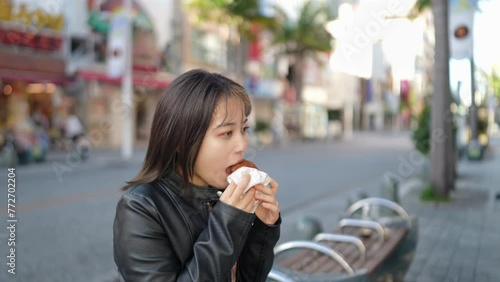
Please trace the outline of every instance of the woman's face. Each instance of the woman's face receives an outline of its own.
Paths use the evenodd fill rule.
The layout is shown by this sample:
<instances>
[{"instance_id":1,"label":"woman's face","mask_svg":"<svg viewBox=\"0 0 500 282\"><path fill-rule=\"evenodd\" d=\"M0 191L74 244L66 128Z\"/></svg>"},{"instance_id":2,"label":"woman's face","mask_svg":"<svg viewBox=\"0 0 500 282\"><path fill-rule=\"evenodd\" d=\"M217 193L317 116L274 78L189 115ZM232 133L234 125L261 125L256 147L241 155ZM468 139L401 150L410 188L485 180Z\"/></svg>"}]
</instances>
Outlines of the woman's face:
<instances>
[{"instance_id":1,"label":"woman's face","mask_svg":"<svg viewBox=\"0 0 500 282\"><path fill-rule=\"evenodd\" d=\"M191 182L196 185L203 186L209 185L221 189L226 188L228 184L227 179L229 167L243 160L243 155L248 146L247 119L245 115L243 103L234 98L231 98L226 101L220 102L215 112L210 125L203 139L194 167L194 173Z\"/></svg>"}]
</instances>

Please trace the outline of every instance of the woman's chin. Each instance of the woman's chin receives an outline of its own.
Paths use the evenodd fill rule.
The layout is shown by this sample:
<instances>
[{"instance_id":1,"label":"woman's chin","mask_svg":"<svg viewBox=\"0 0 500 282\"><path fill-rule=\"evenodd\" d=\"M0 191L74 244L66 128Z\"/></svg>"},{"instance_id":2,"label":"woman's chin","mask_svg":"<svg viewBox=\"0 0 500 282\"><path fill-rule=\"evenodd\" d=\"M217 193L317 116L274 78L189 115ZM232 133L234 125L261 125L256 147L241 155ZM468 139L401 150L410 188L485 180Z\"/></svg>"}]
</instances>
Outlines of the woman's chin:
<instances>
[{"instance_id":1,"label":"woman's chin","mask_svg":"<svg viewBox=\"0 0 500 282\"><path fill-rule=\"evenodd\" d=\"M225 190L229 184L225 178L224 180L220 181L216 182L218 183L213 183L212 187L217 188L215 189Z\"/></svg>"}]
</instances>

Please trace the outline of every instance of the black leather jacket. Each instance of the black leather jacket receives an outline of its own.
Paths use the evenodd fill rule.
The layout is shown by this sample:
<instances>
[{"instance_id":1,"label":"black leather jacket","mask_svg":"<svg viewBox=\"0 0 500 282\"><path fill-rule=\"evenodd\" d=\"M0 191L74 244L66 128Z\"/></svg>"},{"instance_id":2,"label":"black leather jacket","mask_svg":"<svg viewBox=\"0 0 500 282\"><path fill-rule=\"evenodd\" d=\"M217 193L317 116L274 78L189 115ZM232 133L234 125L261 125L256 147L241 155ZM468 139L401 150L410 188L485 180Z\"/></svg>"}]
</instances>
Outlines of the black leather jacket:
<instances>
[{"instance_id":1,"label":"black leather jacket","mask_svg":"<svg viewBox=\"0 0 500 282\"><path fill-rule=\"evenodd\" d=\"M214 188L190 185L189 189L181 190L181 177L173 172L168 175L150 184L143 184L130 188L120 197L117 207L113 230L114 234L114 258L122 281L230 281L232 267L237 261L237 281L265 281L274 259L273 249L279 238L281 218L274 226L267 226L255 216L219 201L220 191Z\"/></svg>"}]
</instances>

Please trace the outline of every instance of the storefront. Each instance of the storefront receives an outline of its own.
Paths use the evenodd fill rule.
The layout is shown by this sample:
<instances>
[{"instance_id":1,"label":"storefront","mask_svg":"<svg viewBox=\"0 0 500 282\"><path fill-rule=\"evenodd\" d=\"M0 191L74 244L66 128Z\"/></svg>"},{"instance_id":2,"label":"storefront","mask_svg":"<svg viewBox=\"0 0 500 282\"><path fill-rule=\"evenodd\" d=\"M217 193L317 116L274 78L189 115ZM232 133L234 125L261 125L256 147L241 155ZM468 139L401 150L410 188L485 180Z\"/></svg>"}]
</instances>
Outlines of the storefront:
<instances>
[{"instance_id":1,"label":"storefront","mask_svg":"<svg viewBox=\"0 0 500 282\"><path fill-rule=\"evenodd\" d=\"M0 0L0 144L4 143L7 134L14 136L16 143L16 148L20 153L20 163L26 163L43 160L50 143L48 137L52 131L56 133L58 113L64 108L64 101L63 88L74 83L73 78L67 77L65 73L66 65L64 58L62 29L64 24L62 14L50 14L41 9L37 9L19 2L14 10L14 1Z\"/></svg>"},{"instance_id":2,"label":"storefront","mask_svg":"<svg viewBox=\"0 0 500 282\"><path fill-rule=\"evenodd\" d=\"M96 61L92 64L79 70L77 75L85 81L84 102L82 106L86 111L81 116L86 129L87 136L94 147L118 148L122 143L122 126L128 112L122 98L121 80L120 76L111 76L107 68L109 63L107 56L114 53L109 49L118 50L125 46L111 44L113 36L117 36L112 27L111 20L118 12L123 10L123 1L117 0L109 0L103 2L98 9L94 9L90 14L90 25L92 30L101 41L96 42ZM163 91L173 79L173 76L159 70L158 66L160 61L159 53L156 47L156 39L151 20L138 4L133 0L132 11L133 17L132 75L133 93L131 113L132 115L134 143L138 145L144 144L149 138L149 132L153 117L154 111Z\"/></svg>"},{"instance_id":3,"label":"storefront","mask_svg":"<svg viewBox=\"0 0 500 282\"><path fill-rule=\"evenodd\" d=\"M96 147L118 148L121 144L122 140L122 127L123 121L127 112L124 104L122 100L121 83L121 79L113 79L106 75L105 69L96 67L92 69L86 69L80 70L79 75L87 81L85 90L86 96L85 103L86 113L84 117L84 122L90 142ZM132 80L134 88L133 102L131 111L134 127L135 145L143 145L149 138L149 132L153 117L154 111L163 91L173 79L173 77L165 73L152 70L142 70L135 68Z\"/></svg>"}]
</instances>

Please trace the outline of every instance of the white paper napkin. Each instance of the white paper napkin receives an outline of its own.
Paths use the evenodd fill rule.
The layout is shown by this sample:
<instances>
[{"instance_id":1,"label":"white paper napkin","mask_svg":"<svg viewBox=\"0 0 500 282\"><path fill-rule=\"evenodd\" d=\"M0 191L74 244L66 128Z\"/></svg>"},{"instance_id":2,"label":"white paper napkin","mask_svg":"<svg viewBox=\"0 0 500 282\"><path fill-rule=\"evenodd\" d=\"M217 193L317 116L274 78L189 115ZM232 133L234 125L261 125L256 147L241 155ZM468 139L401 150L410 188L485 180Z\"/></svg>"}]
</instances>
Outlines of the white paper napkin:
<instances>
[{"instance_id":1,"label":"white paper napkin","mask_svg":"<svg viewBox=\"0 0 500 282\"><path fill-rule=\"evenodd\" d=\"M244 167L240 167L235 171L227 177L228 183L239 183L244 175L249 174L251 178L247 186L244 191L245 193L252 187L258 184L262 184L267 186L270 183L271 179L266 173L254 168ZM260 203L260 201L256 201L250 213L254 213L256 209Z\"/></svg>"},{"instance_id":2,"label":"white paper napkin","mask_svg":"<svg viewBox=\"0 0 500 282\"><path fill-rule=\"evenodd\" d=\"M248 167L240 167L235 171L227 177L228 184L229 183L239 183L242 179L244 175L249 174L251 178L247 186L244 191L245 192L252 187L258 184L263 184L267 186L270 183L271 179L266 173L257 169Z\"/></svg>"}]
</instances>

